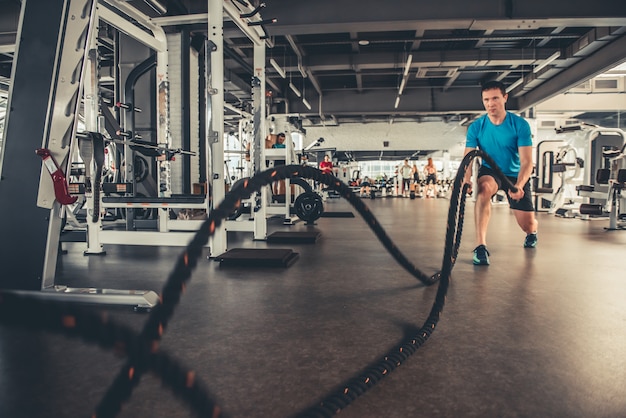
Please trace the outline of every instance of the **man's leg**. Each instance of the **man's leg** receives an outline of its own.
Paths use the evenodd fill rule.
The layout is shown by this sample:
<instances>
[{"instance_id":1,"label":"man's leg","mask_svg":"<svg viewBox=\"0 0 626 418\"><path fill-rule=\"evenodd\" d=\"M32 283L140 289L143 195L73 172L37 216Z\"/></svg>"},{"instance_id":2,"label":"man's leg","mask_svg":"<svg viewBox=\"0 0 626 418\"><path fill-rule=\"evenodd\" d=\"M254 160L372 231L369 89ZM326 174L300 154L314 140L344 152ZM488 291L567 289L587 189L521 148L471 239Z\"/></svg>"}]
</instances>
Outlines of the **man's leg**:
<instances>
[{"instance_id":1,"label":"man's leg","mask_svg":"<svg viewBox=\"0 0 626 418\"><path fill-rule=\"evenodd\" d=\"M513 210L516 219L518 224L523 231L527 234L535 233L537 232L538 224L533 211L529 211Z\"/></svg>"},{"instance_id":2,"label":"man's leg","mask_svg":"<svg viewBox=\"0 0 626 418\"><path fill-rule=\"evenodd\" d=\"M527 234L524 243L524 248L534 248L537 244L537 234L538 223L535 216L534 208L532 203L530 186L529 181L524 187L524 196L520 201L515 201L509 198L509 202L515 216L517 222L521 229Z\"/></svg>"},{"instance_id":3,"label":"man's leg","mask_svg":"<svg viewBox=\"0 0 626 418\"><path fill-rule=\"evenodd\" d=\"M477 183L477 192L475 208L476 245L486 245L486 236L491 213L491 200L498 190L498 185L494 179L494 178L488 175L485 175L478 178Z\"/></svg>"}]
</instances>

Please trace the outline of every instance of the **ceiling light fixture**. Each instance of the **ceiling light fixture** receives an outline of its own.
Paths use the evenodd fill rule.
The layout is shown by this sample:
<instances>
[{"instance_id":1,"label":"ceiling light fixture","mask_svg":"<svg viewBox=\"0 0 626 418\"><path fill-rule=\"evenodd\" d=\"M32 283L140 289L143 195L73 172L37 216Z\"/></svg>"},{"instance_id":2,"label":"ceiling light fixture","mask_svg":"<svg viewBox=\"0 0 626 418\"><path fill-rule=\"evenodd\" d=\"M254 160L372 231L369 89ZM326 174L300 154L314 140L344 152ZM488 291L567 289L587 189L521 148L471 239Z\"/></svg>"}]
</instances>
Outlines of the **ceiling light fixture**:
<instances>
[{"instance_id":1,"label":"ceiling light fixture","mask_svg":"<svg viewBox=\"0 0 626 418\"><path fill-rule=\"evenodd\" d=\"M546 59L539 65L537 66L533 69L533 73L537 73L544 68L560 57L561 52L559 51L558 51Z\"/></svg>"},{"instance_id":2,"label":"ceiling light fixture","mask_svg":"<svg viewBox=\"0 0 626 418\"><path fill-rule=\"evenodd\" d=\"M298 69L300 73L303 78L307 78L308 76L304 67L303 66L301 61L301 57L298 57Z\"/></svg>"},{"instance_id":3,"label":"ceiling light fixture","mask_svg":"<svg viewBox=\"0 0 626 418\"><path fill-rule=\"evenodd\" d=\"M519 77L521 78L519 79L510 85L506 88L506 93L508 93L520 85L524 82L524 78L523 77Z\"/></svg>"},{"instance_id":4,"label":"ceiling light fixture","mask_svg":"<svg viewBox=\"0 0 626 418\"><path fill-rule=\"evenodd\" d=\"M290 89L299 97L301 97L301 93L294 84L290 82L289 85Z\"/></svg>"},{"instance_id":5,"label":"ceiling light fixture","mask_svg":"<svg viewBox=\"0 0 626 418\"><path fill-rule=\"evenodd\" d=\"M412 54L411 54L407 57L407 61L406 61L402 79L401 82L398 92L398 99L403 92L404 88L405 88L412 60ZM397 107L397 102L396 104L396 109Z\"/></svg>"},{"instance_id":6,"label":"ceiling light fixture","mask_svg":"<svg viewBox=\"0 0 626 418\"><path fill-rule=\"evenodd\" d=\"M305 99L307 98L303 98L302 101L303 104L310 110L311 110L311 106L307 100Z\"/></svg>"},{"instance_id":7,"label":"ceiling light fixture","mask_svg":"<svg viewBox=\"0 0 626 418\"><path fill-rule=\"evenodd\" d=\"M167 8L165 7L156 0L146 0L146 2L150 7L161 15L163 15L167 13Z\"/></svg>"},{"instance_id":8,"label":"ceiling light fixture","mask_svg":"<svg viewBox=\"0 0 626 418\"><path fill-rule=\"evenodd\" d=\"M398 108L400 100L400 96L398 95L395 102L394 107L396 109Z\"/></svg>"},{"instance_id":9,"label":"ceiling light fixture","mask_svg":"<svg viewBox=\"0 0 626 418\"><path fill-rule=\"evenodd\" d=\"M410 68L412 61L412 54L410 54L407 59L407 61L405 65L404 73L403 74L405 78L408 74L410 70Z\"/></svg>"},{"instance_id":10,"label":"ceiling light fixture","mask_svg":"<svg viewBox=\"0 0 626 418\"><path fill-rule=\"evenodd\" d=\"M273 58L270 58L269 62L279 74L282 78L286 78L286 74L285 72Z\"/></svg>"},{"instance_id":11,"label":"ceiling light fixture","mask_svg":"<svg viewBox=\"0 0 626 418\"><path fill-rule=\"evenodd\" d=\"M401 84L399 90L398 95L402 95L402 93L406 84L406 78L403 78L401 82Z\"/></svg>"},{"instance_id":12,"label":"ceiling light fixture","mask_svg":"<svg viewBox=\"0 0 626 418\"><path fill-rule=\"evenodd\" d=\"M362 46L366 46L370 44L370 41L363 39L358 41L358 44Z\"/></svg>"}]
</instances>

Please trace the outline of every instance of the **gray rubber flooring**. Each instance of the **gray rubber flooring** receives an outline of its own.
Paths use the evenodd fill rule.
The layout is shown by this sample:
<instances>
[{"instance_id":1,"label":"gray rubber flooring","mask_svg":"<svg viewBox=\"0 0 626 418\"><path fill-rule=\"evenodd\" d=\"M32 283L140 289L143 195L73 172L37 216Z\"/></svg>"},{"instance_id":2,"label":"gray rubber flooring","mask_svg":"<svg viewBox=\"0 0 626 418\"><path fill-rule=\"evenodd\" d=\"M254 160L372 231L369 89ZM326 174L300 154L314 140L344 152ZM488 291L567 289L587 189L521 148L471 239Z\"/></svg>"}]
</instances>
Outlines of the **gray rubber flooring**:
<instances>
[{"instance_id":1,"label":"gray rubber flooring","mask_svg":"<svg viewBox=\"0 0 626 418\"><path fill-rule=\"evenodd\" d=\"M507 206L494 205L488 247L492 257L490 267L473 267L470 255L474 245L473 203L467 205L463 239L441 320L431 338L405 362L340 413L340 417L626 417L626 231L604 231L609 221L565 219L539 213L539 246L535 249L522 249L523 236ZM182 300L164 334L161 348L197 372L228 417L290 417L309 407L373 363L424 322L436 294L437 286L425 287L403 270L384 249L358 213L355 218L320 218L315 225L270 223L270 230L318 230L322 236L313 244L269 244L244 233L229 233L229 248L291 248L301 256L288 268L224 268L205 256L200 260ZM123 358L77 339L0 326L0 418L89 417L123 363ZM178 247L106 246L107 256L83 256L83 243L67 243L59 265L57 283L78 287L160 290L182 249ZM448 205L447 199L408 199L396 198L365 201L396 244L422 270L432 274L441 266ZM187 406L155 377L146 374L119 417L194 417ZM140 330L148 315L121 308L107 308L112 318ZM352 211L345 200L331 199L324 204L327 211Z\"/></svg>"}]
</instances>

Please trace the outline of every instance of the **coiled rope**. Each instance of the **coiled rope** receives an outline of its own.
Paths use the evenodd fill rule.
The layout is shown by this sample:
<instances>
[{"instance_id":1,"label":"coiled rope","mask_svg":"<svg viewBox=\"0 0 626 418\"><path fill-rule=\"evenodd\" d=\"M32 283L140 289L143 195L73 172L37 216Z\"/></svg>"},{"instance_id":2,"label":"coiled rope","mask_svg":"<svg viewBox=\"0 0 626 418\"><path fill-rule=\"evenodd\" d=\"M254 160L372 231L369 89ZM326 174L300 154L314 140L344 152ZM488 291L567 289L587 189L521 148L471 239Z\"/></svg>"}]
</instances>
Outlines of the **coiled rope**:
<instances>
[{"instance_id":1,"label":"coiled rope","mask_svg":"<svg viewBox=\"0 0 626 418\"><path fill-rule=\"evenodd\" d=\"M174 359L159 349L159 343L206 244L217 227L231 214L244 198L277 180L300 177L314 180L324 184L348 200L364 219L387 250L401 266L423 283L429 285L440 282L429 316L418 331L406 337L379 361L338 387L321 401L295 415L299 417L329 417L336 414L399 366L427 340L434 330L443 310L451 273L458 254L462 232L467 185L463 184L465 172L477 156L489 163L503 184L515 191L515 188L486 153L475 149L467 154L461 162L451 192L444 252L441 271L429 276L422 272L398 249L360 198L353 194L350 188L335 177L308 166L290 165L267 170L241 182L228 193L223 200L209 215L178 259L163 288L159 302L151 312L139 335L127 327L109 320L106 313L98 314L67 302L53 302L8 291L0 291L0 323L37 330L44 330L82 339L126 356L127 360L96 408L92 418L115 417L129 398L145 372L152 371L200 416L215 418L225 416L206 386L193 370L183 367Z\"/></svg>"}]
</instances>

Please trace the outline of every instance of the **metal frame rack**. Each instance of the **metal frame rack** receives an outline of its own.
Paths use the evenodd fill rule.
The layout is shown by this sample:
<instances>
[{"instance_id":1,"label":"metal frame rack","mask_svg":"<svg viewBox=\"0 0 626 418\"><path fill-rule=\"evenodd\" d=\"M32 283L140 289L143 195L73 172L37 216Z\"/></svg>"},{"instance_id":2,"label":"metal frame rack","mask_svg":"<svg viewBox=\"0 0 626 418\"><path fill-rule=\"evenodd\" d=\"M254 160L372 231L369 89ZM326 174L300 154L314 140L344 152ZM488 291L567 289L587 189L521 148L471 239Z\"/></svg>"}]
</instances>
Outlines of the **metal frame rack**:
<instances>
[{"instance_id":1,"label":"metal frame rack","mask_svg":"<svg viewBox=\"0 0 626 418\"><path fill-rule=\"evenodd\" d=\"M14 62L5 133L1 168L0 195L3 201L0 211L2 231L15 237L15 245L0 252L2 265L20 266L13 273L0 278L0 288L24 292L36 291L37 296L77 301L150 307L157 303L157 295L150 291L103 289L72 289L55 282L61 228L64 209L59 194L60 189L70 198L66 178L79 128L78 116L82 100L86 131L99 132L104 122L98 112L98 59L94 41L99 19L107 22L156 53L156 100L153 108L156 113L156 146L164 148L170 147L168 102L169 96L167 40L161 23L149 19L119 0L50 0L43 5L26 2L22 8L19 26L20 37ZM105 243L127 244L186 245L191 233L162 234L171 229L166 209L180 207L200 207L211 210L211 202L221 201L225 194L223 173L224 89L222 77L210 77L210 74L223 74L223 23L225 16L233 20L253 41L255 52L255 149L259 148L265 128L264 77L265 43L258 28L249 25L228 2L209 1L208 14L193 17L207 23L208 35L206 58L206 113L205 136L208 143L206 159L212 200L206 195L199 201L176 202L171 195L171 168L168 159L159 159L156 164L158 196L151 201L102 202L97 184L85 189L91 199L85 206L94 217L87 216L87 254L101 254ZM158 231L107 231L102 229L101 202L105 207L158 208ZM212 256L226 251L226 229L222 224L208 244ZM89 159L85 174L95 175L97 152L87 140L80 152ZM132 125L132 106L122 115L121 125ZM259 222L254 236L266 237L265 222ZM133 176L132 160L125 162L126 176ZM38 64L42 58L55 63L50 68ZM42 150L43 164L33 150Z\"/></svg>"}]
</instances>

